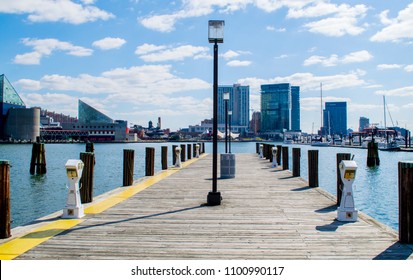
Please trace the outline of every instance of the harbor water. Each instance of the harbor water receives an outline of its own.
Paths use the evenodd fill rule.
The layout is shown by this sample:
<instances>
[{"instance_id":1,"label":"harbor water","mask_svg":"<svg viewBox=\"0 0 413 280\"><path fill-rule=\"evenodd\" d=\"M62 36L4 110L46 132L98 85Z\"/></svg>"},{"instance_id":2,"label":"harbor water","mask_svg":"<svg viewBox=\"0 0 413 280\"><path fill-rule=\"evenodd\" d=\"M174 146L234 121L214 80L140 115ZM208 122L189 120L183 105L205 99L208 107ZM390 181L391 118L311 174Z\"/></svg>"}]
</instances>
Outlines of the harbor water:
<instances>
[{"instance_id":1,"label":"harbor water","mask_svg":"<svg viewBox=\"0 0 413 280\"><path fill-rule=\"evenodd\" d=\"M63 209L66 202L67 194L65 164L68 159L78 159L81 152L85 152L85 144L46 144L47 173L43 175L30 175L29 171L32 145L28 144L0 144L0 159L9 160L11 166L10 185L12 228L26 224L36 219ZM398 229L398 172L397 165L399 161L413 160L413 153L380 151L380 166L369 169L366 165L367 150L341 147L313 147L306 145L283 145L289 146L290 160L290 170L292 164L291 153L292 147L301 147L301 177L308 180L307 155L308 150L319 149L319 186L331 194L336 195L336 153L351 153L357 163L358 167L355 183L355 198L356 208L396 230ZM161 171L161 146L168 146L168 165L172 165L172 145L178 145L182 143L103 143L94 145L96 159L93 196L97 196L118 187L122 186L123 170L123 149L135 149L135 161L134 180L144 177L145 167L145 147L154 147L156 152L155 159L155 172ZM255 153L256 149L255 142L232 142L232 153ZM212 153L212 143L206 143L206 153ZM219 154L225 151L224 143L219 143Z\"/></svg>"}]
</instances>

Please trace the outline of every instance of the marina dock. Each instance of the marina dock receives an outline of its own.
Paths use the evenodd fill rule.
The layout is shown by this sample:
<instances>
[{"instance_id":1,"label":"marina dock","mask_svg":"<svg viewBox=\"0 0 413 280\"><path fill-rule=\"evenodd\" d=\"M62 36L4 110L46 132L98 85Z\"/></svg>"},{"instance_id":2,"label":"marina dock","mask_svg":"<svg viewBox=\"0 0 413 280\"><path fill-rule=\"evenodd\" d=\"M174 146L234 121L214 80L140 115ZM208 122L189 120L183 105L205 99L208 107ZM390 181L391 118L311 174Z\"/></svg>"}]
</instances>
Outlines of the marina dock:
<instances>
[{"instance_id":1,"label":"marina dock","mask_svg":"<svg viewBox=\"0 0 413 280\"><path fill-rule=\"evenodd\" d=\"M208 193L211 189L211 169L212 155L205 155L185 162L182 169L169 169L135 182L133 186L119 188L96 198L94 202L85 205L86 216L82 219L66 220L60 219L60 214L54 214L15 231L12 238L0 241L0 259L44 260L49 259L79 260L178 259L291 259L296 260L315 259L322 260L395 259L400 260L413 259L413 245L399 243L397 232L361 212L356 223L344 223L336 220L336 198L319 188L310 188L304 179L292 176L291 171L271 167L270 161L261 159L255 154L236 154L236 176L232 179L218 179L218 188L223 198L221 206L210 207L205 205Z\"/></svg>"}]
</instances>

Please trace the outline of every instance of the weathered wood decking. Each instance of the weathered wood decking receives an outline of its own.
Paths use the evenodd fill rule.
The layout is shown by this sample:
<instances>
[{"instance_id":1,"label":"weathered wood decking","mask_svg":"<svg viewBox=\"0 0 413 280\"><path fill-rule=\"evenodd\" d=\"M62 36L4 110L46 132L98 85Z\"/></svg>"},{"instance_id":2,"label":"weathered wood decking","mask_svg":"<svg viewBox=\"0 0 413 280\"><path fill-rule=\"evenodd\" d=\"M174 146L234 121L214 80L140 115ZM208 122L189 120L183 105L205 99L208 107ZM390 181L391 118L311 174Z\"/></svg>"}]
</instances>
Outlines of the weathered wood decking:
<instances>
[{"instance_id":1,"label":"weathered wood decking","mask_svg":"<svg viewBox=\"0 0 413 280\"><path fill-rule=\"evenodd\" d=\"M18 257L17 259L193 259L413 259L413 247L398 243L396 233L365 215L361 214L357 223L343 223L335 221L336 211L333 200L321 190L308 188L306 182L301 179L291 177L291 172L270 168L271 164L251 154L236 154L236 179L218 180L218 189L223 196L222 206L209 207L203 206L211 187L211 155L199 160L124 201L99 214L87 216L84 222L46 241Z\"/></svg>"}]
</instances>

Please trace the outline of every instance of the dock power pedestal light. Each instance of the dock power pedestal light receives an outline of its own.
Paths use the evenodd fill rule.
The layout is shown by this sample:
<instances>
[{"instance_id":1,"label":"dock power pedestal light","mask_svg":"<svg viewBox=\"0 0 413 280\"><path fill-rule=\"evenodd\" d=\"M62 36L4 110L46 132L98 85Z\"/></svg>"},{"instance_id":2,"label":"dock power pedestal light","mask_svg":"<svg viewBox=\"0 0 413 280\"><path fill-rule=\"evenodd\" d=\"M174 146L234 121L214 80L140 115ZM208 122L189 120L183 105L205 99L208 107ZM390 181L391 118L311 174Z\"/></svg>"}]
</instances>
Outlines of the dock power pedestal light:
<instances>
[{"instance_id":1,"label":"dock power pedestal light","mask_svg":"<svg viewBox=\"0 0 413 280\"><path fill-rule=\"evenodd\" d=\"M344 222L353 222L357 221L358 215L358 210L355 209L354 199L353 192L353 185L355 178L356 174L357 166L356 162L352 160L344 160L340 162L339 167L342 183L343 181L343 187L340 205L337 211L337 220Z\"/></svg>"},{"instance_id":2,"label":"dock power pedestal light","mask_svg":"<svg viewBox=\"0 0 413 280\"><path fill-rule=\"evenodd\" d=\"M273 168L277 168L278 167L277 156L277 147L273 147L271 148L272 152L272 166Z\"/></svg>"},{"instance_id":3,"label":"dock power pedestal light","mask_svg":"<svg viewBox=\"0 0 413 280\"><path fill-rule=\"evenodd\" d=\"M81 179L84 163L80 160L70 159L65 163L66 172L68 179L68 184L69 192L67 200L66 206L63 210L62 218L67 219L76 219L80 218L84 216L84 209L81 203L79 188L79 180Z\"/></svg>"},{"instance_id":4,"label":"dock power pedestal light","mask_svg":"<svg viewBox=\"0 0 413 280\"><path fill-rule=\"evenodd\" d=\"M181 168L181 148L179 147L175 147L175 149L176 161L174 167Z\"/></svg>"},{"instance_id":5,"label":"dock power pedestal light","mask_svg":"<svg viewBox=\"0 0 413 280\"><path fill-rule=\"evenodd\" d=\"M261 160L264 156L263 155L263 148L264 148L263 144L260 144L259 147L259 157Z\"/></svg>"}]
</instances>

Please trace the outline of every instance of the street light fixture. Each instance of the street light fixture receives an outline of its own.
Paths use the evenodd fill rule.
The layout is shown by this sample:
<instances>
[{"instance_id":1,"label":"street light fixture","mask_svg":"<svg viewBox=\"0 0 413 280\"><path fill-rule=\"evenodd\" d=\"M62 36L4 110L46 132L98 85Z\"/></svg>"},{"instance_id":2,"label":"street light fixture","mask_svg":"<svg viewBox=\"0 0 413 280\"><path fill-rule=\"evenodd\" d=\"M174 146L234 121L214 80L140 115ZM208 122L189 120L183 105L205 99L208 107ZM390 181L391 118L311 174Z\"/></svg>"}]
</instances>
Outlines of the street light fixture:
<instances>
[{"instance_id":1,"label":"street light fixture","mask_svg":"<svg viewBox=\"0 0 413 280\"><path fill-rule=\"evenodd\" d=\"M231 139L232 135L231 137L232 134L231 125L232 111L230 111L228 112L229 118L229 152L231 155Z\"/></svg>"},{"instance_id":2,"label":"street light fixture","mask_svg":"<svg viewBox=\"0 0 413 280\"><path fill-rule=\"evenodd\" d=\"M218 132L218 80L218 43L223 43L224 32L224 28L225 22L222 20L210 20L208 23L208 37L209 43L214 43L214 53L213 86L213 153L212 176L213 174L212 183L212 191L208 193L207 204L211 206L220 205L222 198L220 192L217 191L217 177L218 155L218 140L217 136Z\"/></svg>"},{"instance_id":3,"label":"street light fixture","mask_svg":"<svg viewBox=\"0 0 413 280\"><path fill-rule=\"evenodd\" d=\"M225 93L223 93L223 99L225 103L225 153L228 153L228 103L230 96L231 95L227 92Z\"/></svg>"}]
</instances>

